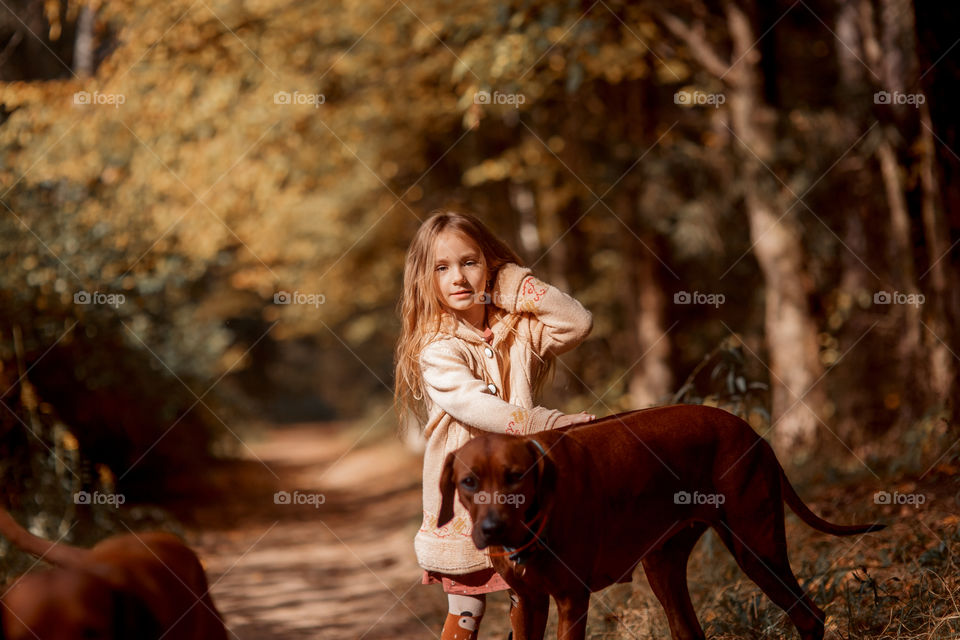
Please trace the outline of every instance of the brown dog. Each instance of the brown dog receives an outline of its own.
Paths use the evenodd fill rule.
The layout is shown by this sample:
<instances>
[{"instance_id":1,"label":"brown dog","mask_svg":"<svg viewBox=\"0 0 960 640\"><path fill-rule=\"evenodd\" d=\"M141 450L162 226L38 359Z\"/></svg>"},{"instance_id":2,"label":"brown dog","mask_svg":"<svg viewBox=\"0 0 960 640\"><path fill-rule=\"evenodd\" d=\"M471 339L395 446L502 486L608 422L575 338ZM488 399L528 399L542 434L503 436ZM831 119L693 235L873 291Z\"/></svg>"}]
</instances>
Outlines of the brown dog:
<instances>
[{"instance_id":1,"label":"brown dog","mask_svg":"<svg viewBox=\"0 0 960 640\"><path fill-rule=\"evenodd\" d=\"M16 546L54 565L54 569L27 574L13 583L2 597L0 637L5 640L153 639L186 640L227 640L226 629L209 595L206 577L198 557L175 535L157 532L127 534L111 537L88 549L48 541L30 534L4 510L0 509L0 532Z\"/></svg>"},{"instance_id":2,"label":"brown dog","mask_svg":"<svg viewBox=\"0 0 960 640\"><path fill-rule=\"evenodd\" d=\"M622 413L581 426L542 432L528 438L490 433L479 436L446 457L440 483L442 497L437 526L452 519L454 491L473 519L472 538L479 550L490 546L494 566L520 597L510 616L515 640L542 640L551 595L557 603L559 618L558 636L563 640L583 640L590 594L617 582L629 582L637 565L642 563L652 589L664 608L674 640L705 638L690 601L686 577L688 555L708 526L714 529L745 573L789 616L804 640L820 640L824 633L824 614L801 590L789 565L784 526L783 500L809 526L834 535L853 535L882 529L884 525L839 526L823 520L811 512L794 491L769 445L743 420L723 410L700 406L680 405Z\"/></svg>"}]
</instances>

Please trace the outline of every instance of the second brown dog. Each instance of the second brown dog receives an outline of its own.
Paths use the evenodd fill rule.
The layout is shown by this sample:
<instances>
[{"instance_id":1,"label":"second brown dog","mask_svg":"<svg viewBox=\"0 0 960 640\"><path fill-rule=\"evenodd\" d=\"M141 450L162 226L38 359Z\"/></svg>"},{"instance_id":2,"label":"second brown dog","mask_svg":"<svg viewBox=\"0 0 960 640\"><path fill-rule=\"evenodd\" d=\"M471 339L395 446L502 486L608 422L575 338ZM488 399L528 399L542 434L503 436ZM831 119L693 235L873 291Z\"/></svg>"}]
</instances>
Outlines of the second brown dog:
<instances>
[{"instance_id":1,"label":"second brown dog","mask_svg":"<svg viewBox=\"0 0 960 640\"><path fill-rule=\"evenodd\" d=\"M88 549L53 542L34 536L17 523L7 511L0 509L0 532L16 546L55 566L51 569L29 573L15 580L0 600L0 640L156 640L162 637L171 640L225 640L228 634L210 597L205 572L195 553L173 534L153 532L113 536Z\"/></svg>"}]
</instances>

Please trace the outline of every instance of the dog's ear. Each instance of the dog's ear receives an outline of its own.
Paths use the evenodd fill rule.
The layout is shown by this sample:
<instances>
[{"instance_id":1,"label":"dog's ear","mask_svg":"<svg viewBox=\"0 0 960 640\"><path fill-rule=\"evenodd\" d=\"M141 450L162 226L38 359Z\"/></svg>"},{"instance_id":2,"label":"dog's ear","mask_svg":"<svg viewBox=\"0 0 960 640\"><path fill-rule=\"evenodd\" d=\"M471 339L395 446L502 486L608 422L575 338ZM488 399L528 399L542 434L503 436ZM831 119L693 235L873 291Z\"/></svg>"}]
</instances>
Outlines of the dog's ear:
<instances>
[{"instance_id":1,"label":"dog's ear","mask_svg":"<svg viewBox=\"0 0 960 640\"><path fill-rule=\"evenodd\" d=\"M146 640L159 640L164 637L165 631L160 622L142 599L121 589L114 588L112 592L113 616L113 623L115 638L134 638Z\"/></svg>"},{"instance_id":2,"label":"dog's ear","mask_svg":"<svg viewBox=\"0 0 960 640\"><path fill-rule=\"evenodd\" d=\"M556 493L556 468L549 456L549 452L543 454L540 449L532 440L528 440L525 445L537 461L536 472L535 500L538 505L539 510L547 511L552 507Z\"/></svg>"},{"instance_id":3,"label":"dog's ear","mask_svg":"<svg viewBox=\"0 0 960 640\"><path fill-rule=\"evenodd\" d=\"M441 496L441 503L438 515L437 528L442 527L453 518L454 508L453 502L456 488L453 476L453 465L455 460L455 456L452 451L446 457L441 473L439 485Z\"/></svg>"}]
</instances>

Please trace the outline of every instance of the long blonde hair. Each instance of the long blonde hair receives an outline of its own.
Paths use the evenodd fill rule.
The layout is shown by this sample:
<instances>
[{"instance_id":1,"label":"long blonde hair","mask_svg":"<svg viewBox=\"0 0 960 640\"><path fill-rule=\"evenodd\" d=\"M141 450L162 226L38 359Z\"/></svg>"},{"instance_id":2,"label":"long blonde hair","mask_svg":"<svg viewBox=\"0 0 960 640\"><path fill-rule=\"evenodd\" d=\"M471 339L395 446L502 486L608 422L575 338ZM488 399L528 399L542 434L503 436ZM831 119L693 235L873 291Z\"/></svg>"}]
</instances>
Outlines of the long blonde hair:
<instances>
[{"instance_id":1,"label":"long blonde hair","mask_svg":"<svg viewBox=\"0 0 960 640\"><path fill-rule=\"evenodd\" d=\"M446 210L437 210L421 225L410 244L405 261L403 289L398 306L402 324L401 334L395 350L394 403L402 431L408 418L415 417L421 424L425 418L424 391L419 362L420 350L439 332L443 306L436 291L433 268L435 242L440 233L446 231L458 232L477 244L483 255L489 278L495 280L497 272L503 265L512 262L522 266L522 261L512 249L498 238L477 218L469 214ZM535 388L539 386L545 368L541 368Z\"/></svg>"}]
</instances>

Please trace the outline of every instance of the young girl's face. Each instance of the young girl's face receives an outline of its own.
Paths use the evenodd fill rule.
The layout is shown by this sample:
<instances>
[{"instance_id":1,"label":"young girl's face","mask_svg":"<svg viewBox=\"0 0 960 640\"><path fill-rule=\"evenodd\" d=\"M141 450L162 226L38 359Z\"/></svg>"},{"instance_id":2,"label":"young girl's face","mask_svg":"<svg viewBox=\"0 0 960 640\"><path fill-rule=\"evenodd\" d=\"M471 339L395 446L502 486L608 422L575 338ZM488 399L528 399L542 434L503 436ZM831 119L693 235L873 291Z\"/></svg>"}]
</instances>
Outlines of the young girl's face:
<instances>
[{"instance_id":1,"label":"young girl's face","mask_svg":"<svg viewBox=\"0 0 960 640\"><path fill-rule=\"evenodd\" d=\"M442 304L457 317L479 326L483 323L485 286L487 279L487 267L482 251L476 242L460 233L444 230L438 235L435 241L433 267L436 290Z\"/></svg>"}]
</instances>

